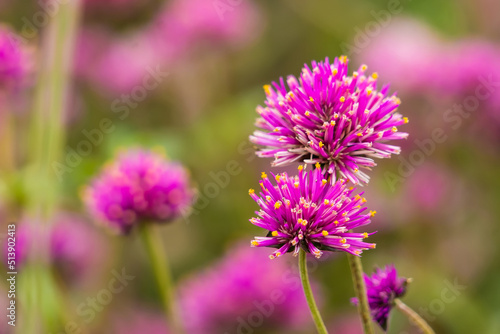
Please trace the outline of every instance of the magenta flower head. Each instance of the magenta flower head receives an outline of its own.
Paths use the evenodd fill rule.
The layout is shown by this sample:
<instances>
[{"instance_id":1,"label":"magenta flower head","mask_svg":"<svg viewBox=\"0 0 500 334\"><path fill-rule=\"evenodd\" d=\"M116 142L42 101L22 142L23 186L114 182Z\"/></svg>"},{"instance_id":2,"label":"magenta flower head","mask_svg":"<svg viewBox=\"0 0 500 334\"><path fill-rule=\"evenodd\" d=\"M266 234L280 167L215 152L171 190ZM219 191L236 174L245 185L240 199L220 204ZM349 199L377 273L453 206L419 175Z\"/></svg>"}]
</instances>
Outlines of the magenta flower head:
<instances>
[{"instance_id":1,"label":"magenta flower head","mask_svg":"<svg viewBox=\"0 0 500 334\"><path fill-rule=\"evenodd\" d=\"M260 157L274 157L273 166L284 166L296 161L311 164L320 163L326 172L332 175L332 182L336 181L336 176L347 179L356 184L360 181L367 183L370 179L360 168L369 169L376 165L373 158L388 158L393 154L399 154L401 148L384 143L390 140L406 138L408 134L399 131L397 127L409 121L395 112L401 101L394 95L388 96L389 86L385 85L379 92L377 88L377 74L373 73L370 77L364 76L368 66L362 65L352 76L348 76L348 59L343 55L330 64L328 58L323 62L312 62L311 69L306 64L299 78L292 76L287 77L288 91L282 77L279 82L263 86L267 96L265 107L259 106L256 111L261 115L255 125L263 130L255 131L250 140L262 148L256 153Z\"/></svg>"},{"instance_id":2,"label":"magenta flower head","mask_svg":"<svg viewBox=\"0 0 500 334\"><path fill-rule=\"evenodd\" d=\"M10 91L15 90L22 86L25 83L27 75L29 71L29 58L26 49L22 47L20 40L14 33L7 28L0 25L0 90L5 90Z\"/></svg>"},{"instance_id":3,"label":"magenta flower head","mask_svg":"<svg viewBox=\"0 0 500 334\"><path fill-rule=\"evenodd\" d=\"M292 268L287 261L281 261L274 263L262 260L263 249L255 251L246 245L237 245L223 259L201 273L197 273L180 284L179 295L179 305L182 312L186 332L192 334L249 333L288 333L297 331L308 327L311 323L305 297L302 291L298 288L299 274L297 270ZM313 281L313 291L321 292L318 285Z\"/></svg>"},{"instance_id":4,"label":"magenta flower head","mask_svg":"<svg viewBox=\"0 0 500 334\"><path fill-rule=\"evenodd\" d=\"M402 296L406 293L407 284L411 281L409 279L398 277L396 269L393 265L388 265L383 269L377 268L371 277L365 274L365 282L367 289L368 300L373 320L376 321L386 332L389 314L394 305L394 300ZM357 298L353 298L353 303L357 305Z\"/></svg>"},{"instance_id":5,"label":"magenta flower head","mask_svg":"<svg viewBox=\"0 0 500 334\"><path fill-rule=\"evenodd\" d=\"M256 212L259 217L250 219L253 224L269 231L266 237L256 237L250 244L255 247L268 247L279 248L269 257L273 259L291 251L296 256L301 248L319 258L324 250L333 251L344 251L358 256L366 249L375 248L375 244L367 243L362 240L374 233L354 233L349 230L370 224L370 217L374 215L375 211L365 214L366 207L361 207L366 200L359 195L353 195L354 189L346 187L345 179L332 184L326 180L318 163L315 170L305 172L303 166L299 166L299 174L295 177L289 177L286 173L275 175L276 186L271 183L266 174L262 173L263 180L260 181L261 192L258 196L252 188L249 193L262 210Z\"/></svg>"},{"instance_id":6,"label":"magenta flower head","mask_svg":"<svg viewBox=\"0 0 500 334\"><path fill-rule=\"evenodd\" d=\"M130 149L119 154L115 161L106 166L99 176L93 180L92 184L84 190L83 198L89 210L96 218L107 226L122 234L127 234L137 224L143 222L168 222L176 219L187 213L194 198L194 192L190 185L190 180L188 172L183 166L178 163L166 160L163 154L141 149Z\"/></svg>"}]
</instances>

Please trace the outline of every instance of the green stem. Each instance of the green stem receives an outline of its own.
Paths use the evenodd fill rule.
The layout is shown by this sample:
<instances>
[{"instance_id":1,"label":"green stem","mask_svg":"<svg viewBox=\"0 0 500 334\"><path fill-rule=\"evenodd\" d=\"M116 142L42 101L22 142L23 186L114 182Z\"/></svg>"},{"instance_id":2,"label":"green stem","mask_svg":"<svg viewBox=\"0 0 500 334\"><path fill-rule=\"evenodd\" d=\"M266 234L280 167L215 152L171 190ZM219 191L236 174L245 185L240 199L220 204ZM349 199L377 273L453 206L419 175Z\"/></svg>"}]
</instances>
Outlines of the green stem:
<instances>
[{"instance_id":1,"label":"green stem","mask_svg":"<svg viewBox=\"0 0 500 334\"><path fill-rule=\"evenodd\" d=\"M399 299L395 299L395 304L398 310L399 310L406 316L407 316L410 321L423 331L423 333L428 334L435 334L434 330L429 326L429 325L421 316L408 306Z\"/></svg>"},{"instance_id":2,"label":"green stem","mask_svg":"<svg viewBox=\"0 0 500 334\"><path fill-rule=\"evenodd\" d=\"M362 321L363 329L365 334L373 334L372 322L370 310L368 302L367 293L363 275L363 271L361 259L357 256L348 254L348 259L354 286L355 293L358 300L358 311L360 315Z\"/></svg>"},{"instance_id":3,"label":"green stem","mask_svg":"<svg viewBox=\"0 0 500 334\"><path fill-rule=\"evenodd\" d=\"M152 269L156 278L166 317L168 323L174 327L176 333L180 333L181 329L174 302L173 281L169 267L167 257L159 234L156 230L157 225L150 223L142 223L139 228L141 237L151 262Z\"/></svg>"},{"instance_id":4,"label":"green stem","mask_svg":"<svg viewBox=\"0 0 500 334\"><path fill-rule=\"evenodd\" d=\"M307 270L306 253L301 247L299 254L299 267L301 280L306 299L310 310L318 333L321 334L328 334L327 330L321 316L315 301L310 284Z\"/></svg>"},{"instance_id":5,"label":"green stem","mask_svg":"<svg viewBox=\"0 0 500 334\"><path fill-rule=\"evenodd\" d=\"M81 2L80 0L72 0L62 3L52 0L58 9L56 13L51 17L50 22L42 37L42 48L40 53L38 79L34 100L32 122L30 132L30 140L29 165L24 176L25 191L27 195L27 209L30 222L37 228L41 230L49 227L57 209L60 185L52 168L52 164L60 159L63 149L65 137L63 114L67 104L68 91L71 86L71 80L70 76ZM29 300L25 308L25 318L30 320L24 333L54 332L58 330L60 325L66 322L66 316L64 308L55 298L60 295L49 269L50 262L48 242L41 242L31 244L30 258L26 267L23 271L26 276Z\"/></svg>"}]
</instances>

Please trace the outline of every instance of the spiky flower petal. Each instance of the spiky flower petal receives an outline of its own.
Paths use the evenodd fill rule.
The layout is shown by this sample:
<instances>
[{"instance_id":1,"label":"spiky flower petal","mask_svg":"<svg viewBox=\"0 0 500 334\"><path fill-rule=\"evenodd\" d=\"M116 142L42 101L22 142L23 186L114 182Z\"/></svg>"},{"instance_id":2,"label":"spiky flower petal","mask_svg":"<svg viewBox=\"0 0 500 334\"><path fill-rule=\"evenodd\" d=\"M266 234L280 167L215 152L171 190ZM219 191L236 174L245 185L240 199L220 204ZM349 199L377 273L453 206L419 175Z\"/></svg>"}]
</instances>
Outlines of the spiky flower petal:
<instances>
[{"instance_id":1,"label":"spiky flower petal","mask_svg":"<svg viewBox=\"0 0 500 334\"><path fill-rule=\"evenodd\" d=\"M408 134L397 130L399 126L409 121L395 112L401 101L394 95L388 96L389 86L385 84L379 92L377 88L377 74L366 77L366 65L361 66L352 76L348 76L348 59L344 56L336 59L330 64L328 58L323 62L312 62L312 67L305 65L299 78L292 76L287 77L288 91L283 78L271 85L264 86L266 97L265 107L259 106L256 111L261 115L255 125L263 130L256 130L249 140L262 147L256 154L260 157L274 157L273 166L284 166L296 161L311 164L321 163L324 167L324 171L332 175L332 181L336 180L336 174L356 184L361 181L367 183L370 179L361 169L369 169L376 165L373 158L387 158L394 154L399 154L400 148L386 143L387 141L406 138Z\"/></svg>"},{"instance_id":2,"label":"spiky flower petal","mask_svg":"<svg viewBox=\"0 0 500 334\"><path fill-rule=\"evenodd\" d=\"M274 175L277 185L273 185L265 173L261 174L263 178L260 182L261 192L258 196L252 188L249 192L250 196L257 202L261 209L255 213L259 216L250 220L253 224L269 231L266 237L256 237L250 244L255 247L270 247L279 248L269 257L274 258L293 251L296 256L301 248L319 258L324 250L333 251L343 251L356 255L361 255L362 251L371 248L375 248L375 244L367 243L362 240L374 233L356 233L349 230L370 224L370 218L375 212L363 213L367 208L362 206L366 200L359 195L354 195L354 188L347 188L345 180L341 180L333 184L325 179L319 164L314 170L307 172L300 165L298 176L290 177L285 173Z\"/></svg>"}]
</instances>

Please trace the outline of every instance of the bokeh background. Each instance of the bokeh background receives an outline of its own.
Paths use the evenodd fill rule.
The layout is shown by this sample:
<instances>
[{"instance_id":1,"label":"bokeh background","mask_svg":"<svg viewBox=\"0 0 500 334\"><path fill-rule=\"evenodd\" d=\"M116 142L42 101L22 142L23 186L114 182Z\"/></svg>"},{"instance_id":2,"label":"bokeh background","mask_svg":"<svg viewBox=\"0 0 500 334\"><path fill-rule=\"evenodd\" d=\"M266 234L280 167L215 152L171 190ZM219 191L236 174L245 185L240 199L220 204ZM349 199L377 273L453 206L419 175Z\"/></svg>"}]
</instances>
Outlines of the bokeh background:
<instances>
[{"instance_id":1,"label":"bokeh background","mask_svg":"<svg viewBox=\"0 0 500 334\"><path fill-rule=\"evenodd\" d=\"M63 121L68 134L61 163L70 167L57 173L62 192L59 198L57 221L71 225L62 235L74 253L53 265L68 317L77 323L81 333L167 333L149 263L135 233L121 238L95 227L84 207L78 192L119 149L136 146L164 148L170 159L182 162L190 171L199 196L191 214L163 228L162 235L180 291L179 298L190 333L313 333L313 328L294 282L292 256L272 261L267 258L268 252L247 248L252 237L263 232L248 222L256 209L246 190L256 187L261 171L272 172L269 160L257 159L247 137L254 131L255 107L265 101L262 86L289 74L298 75L304 63L344 54L349 57L352 71L362 64L379 73L379 82L389 82L402 101L400 112L411 120L403 129L411 134L399 156L379 161L365 190L369 206L377 212L370 227L379 232L371 238L378 248L363 254L365 270L394 263L402 275L414 279L404 300L425 317L438 333L500 333L500 252L499 248L500 188L500 2L493 0L309 1L193 0L84 0L76 45L70 96ZM27 195L23 181L39 52L45 24L40 19L45 2L1 0L0 22L22 36L29 36L23 47L28 68L22 87L13 95L1 97L8 100L14 121L15 172L2 173L0 205L4 241L7 222L23 223ZM346 256L335 253L318 262L312 261L311 273L326 322L333 333L362 333L351 299L353 292ZM91 317L78 307L105 289L115 272L123 269L135 278ZM283 291L287 299L262 321L251 318L259 302L271 297L274 288ZM388 333L417 333L403 316L394 311ZM99 132L88 154L75 156L89 132ZM105 133L101 128L103 118L113 124ZM0 333L11 333L3 318ZM144 90L145 80L158 83ZM0 300L7 295L2 281Z\"/></svg>"}]
</instances>

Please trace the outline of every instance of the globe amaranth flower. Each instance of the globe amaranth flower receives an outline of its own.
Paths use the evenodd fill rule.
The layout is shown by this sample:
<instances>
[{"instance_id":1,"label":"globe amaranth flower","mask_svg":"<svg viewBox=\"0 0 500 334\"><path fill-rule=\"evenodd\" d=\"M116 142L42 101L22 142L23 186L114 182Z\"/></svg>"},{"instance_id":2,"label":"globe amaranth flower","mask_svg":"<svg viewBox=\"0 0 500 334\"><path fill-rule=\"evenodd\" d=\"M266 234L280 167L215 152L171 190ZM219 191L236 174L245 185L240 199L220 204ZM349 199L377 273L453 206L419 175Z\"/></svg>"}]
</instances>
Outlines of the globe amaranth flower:
<instances>
[{"instance_id":1,"label":"globe amaranth flower","mask_svg":"<svg viewBox=\"0 0 500 334\"><path fill-rule=\"evenodd\" d=\"M27 50L22 47L20 40L10 29L0 25L0 90L5 90L10 91L15 90L22 86L25 83L27 75L29 71L29 59Z\"/></svg>"},{"instance_id":2,"label":"globe amaranth flower","mask_svg":"<svg viewBox=\"0 0 500 334\"><path fill-rule=\"evenodd\" d=\"M190 185L189 175L186 169L178 163L166 160L163 154L141 149L130 149L119 154L116 160L105 167L101 174L93 180L92 184L84 190L83 197L88 208L95 217L109 227L123 234L127 233L137 224L143 222L167 222L178 218L189 210L194 198L194 192Z\"/></svg>"},{"instance_id":3,"label":"globe amaranth flower","mask_svg":"<svg viewBox=\"0 0 500 334\"><path fill-rule=\"evenodd\" d=\"M323 250L336 251L343 251L356 255L361 255L362 251L371 248L375 248L375 244L367 243L362 240L368 237L369 233L354 233L349 230L370 224L370 218L375 212L363 213L367 208L362 206L366 200L359 195L353 195L354 188L347 188L345 180L340 180L333 184L326 180L318 163L314 170L305 173L303 166L299 166L299 174L295 177L289 177L286 173L275 175L277 186L273 185L265 173L262 173L263 180L259 181L262 190L259 197L252 188L249 193L262 209L257 212L258 217L250 219L253 224L269 231L267 237L256 237L250 244L255 247L270 247L279 248L269 257L273 259L293 250L296 256L301 248L319 258L323 254Z\"/></svg>"},{"instance_id":4,"label":"globe amaranth flower","mask_svg":"<svg viewBox=\"0 0 500 334\"><path fill-rule=\"evenodd\" d=\"M245 243L234 247L220 260L209 268L200 273L196 273L179 284L179 304L186 332L192 334L249 333L289 333L305 328L311 324L311 320L304 294L296 285L300 275L297 270L292 268L286 260L275 263L261 260L265 249L250 249ZM321 296L318 284L313 280L313 289Z\"/></svg>"},{"instance_id":5,"label":"globe amaranth flower","mask_svg":"<svg viewBox=\"0 0 500 334\"><path fill-rule=\"evenodd\" d=\"M260 157L274 157L273 166L283 166L297 161L309 164L319 163L323 165L324 171L332 175L332 181L336 180L336 175L349 180L355 184L361 181L367 183L370 179L360 168L369 169L376 165L373 158L387 158L400 152L400 148L384 143L389 140L406 138L408 134L399 131L397 127L409 121L395 112L401 101L394 95L388 96L389 86L385 85L381 90L377 92L377 74L373 73L370 77L364 76L368 66L362 65L352 76L348 76L348 59L344 55L330 64L328 58L323 62L313 62L310 69L306 64L299 78L292 76L287 77L288 91L282 78L271 85L264 86L267 98L264 106L256 107L260 116L255 125L260 128L249 139L254 143L263 147L256 153Z\"/></svg>"},{"instance_id":6,"label":"globe amaranth flower","mask_svg":"<svg viewBox=\"0 0 500 334\"><path fill-rule=\"evenodd\" d=\"M394 305L394 300L402 296L406 293L406 287L410 280L405 278L399 277L395 268L393 265L388 265L383 269L377 268L371 277L365 274L365 282L367 290L368 301L370 306L371 313L373 320L377 322L384 330L387 330L388 317L390 312ZM353 303L357 304L357 298L353 298Z\"/></svg>"}]
</instances>

